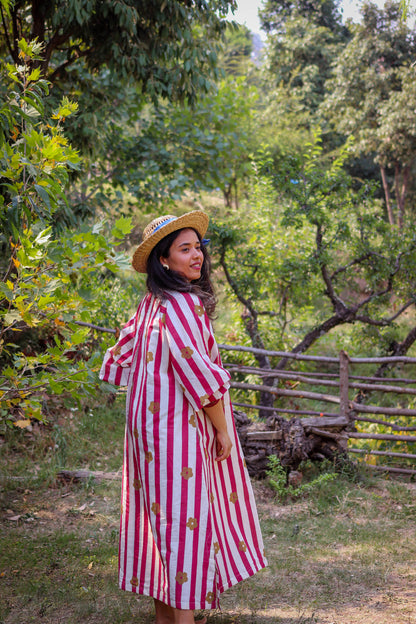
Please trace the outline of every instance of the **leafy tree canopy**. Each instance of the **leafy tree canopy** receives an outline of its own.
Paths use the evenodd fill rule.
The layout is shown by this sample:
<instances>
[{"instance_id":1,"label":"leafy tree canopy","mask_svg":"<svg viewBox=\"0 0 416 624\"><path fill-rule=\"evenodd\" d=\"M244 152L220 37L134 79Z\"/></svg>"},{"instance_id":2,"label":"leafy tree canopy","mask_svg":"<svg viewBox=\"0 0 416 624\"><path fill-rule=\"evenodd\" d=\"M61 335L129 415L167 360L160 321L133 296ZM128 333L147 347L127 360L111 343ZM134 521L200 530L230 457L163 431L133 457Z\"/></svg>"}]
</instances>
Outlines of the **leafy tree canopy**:
<instances>
[{"instance_id":1,"label":"leafy tree canopy","mask_svg":"<svg viewBox=\"0 0 416 624\"><path fill-rule=\"evenodd\" d=\"M246 74L253 49L253 45L251 32L245 25L235 24L229 24L224 34L223 43L219 56L219 61L220 67L224 70L226 74L237 75L241 76Z\"/></svg>"},{"instance_id":2,"label":"leafy tree canopy","mask_svg":"<svg viewBox=\"0 0 416 624\"><path fill-rule=\"evenodd\" d=\"M260 16L263 28L266 32L282 34L285 30L286 24L291 17L298 16L305 17L308 21L337 33L339 33L346 29L341 22L341 15L339 10L340 0L267 0L260 12Z\"/></svg>"},{"instance_id":3,"label":"leafy tree canopy","mask_svg":"<svg viewBox=\"0 0 416 624\"><path fill-rule=\"evenodd\" d=\"M4 0L0 7L2 20L1 55L8 54L16 64L19 56L18 39L37 40L44 45L45 57L34 64L40 66L44 75L52 82L63 80L69 67L77 65L83 60L90 71L97 71L105 65L121 79L133 79L139 82L142 90L153 98L186 99L194 100L197 91L207 90L210 78L215 76L216 51L214 41L218 39L226 24L224 17L230 8L236 7L234 0L116 0L67 0L19 0L12 2Z\"/></svg>"},{"instance_id":4,"label":"leafy tree canopy","mask_svg":"<svg viewBox=\"0 0 416 624\"><path fill-rule=\"evenodd\" d=\"M409 188L411 170L416 160L416 129L414 115L414 104L416 77L414 63L416 55L416 34L402 18L402 10L399 2L387 2L383 10L371 3L365 4L362 11L363 17L362 24L356 25L353 38L337 60L333 78L327 85L328 94L323 107L324 114L329 118L340 133L355 136L355 154L373 155L380 168L385 193L386 205L390 223L403 224L405 201ZM390 174L392 175L395 200L394 207L391 192Z\"/></svg>"},{"instance_id":5,"label":"leafy tree canopy","mask_svg":"<svg viewBox=\"0 0 416 624\"><path fill-rule=\"evenodd\" d=\"M336 0L315 0L311 2L300 0L293 2L282 0L269 0L261 13L264 28L269 32L269 41L267 61L268 77L277 88L288 86L304 109L314 115L325 94L325 82L330 77L334 59L350 36L347 28L342 25L341 17Z\"/></svg>"}]
</instances>

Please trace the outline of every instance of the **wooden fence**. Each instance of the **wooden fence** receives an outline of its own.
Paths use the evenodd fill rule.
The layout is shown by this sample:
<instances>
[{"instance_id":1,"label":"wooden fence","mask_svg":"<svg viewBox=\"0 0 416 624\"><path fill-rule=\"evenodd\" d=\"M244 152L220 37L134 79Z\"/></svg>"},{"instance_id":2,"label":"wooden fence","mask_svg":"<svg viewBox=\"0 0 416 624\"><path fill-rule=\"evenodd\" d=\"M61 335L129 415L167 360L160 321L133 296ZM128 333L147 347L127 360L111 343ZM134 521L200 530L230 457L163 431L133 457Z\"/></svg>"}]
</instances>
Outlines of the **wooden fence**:
<instances>
[{"instance_id":1,"label":"wooden fence","mask_svg":"<svg viewBox=\"0 0 416 624\"><path fill-rule=\"evenodd\" d=\"M407 467L382 465L369 465L376 470L415 475L416 469L408 467L416 458L416 453L409 452L406 444L416 444L416 436L410 433L416 431L416 409L407 406L415 403L411 398L416 396L416 378L384 376L387 370L400 364L411 368L412 374L416 374L416 358L404 356L396 357L361 358L350 357L342 350L338 358L297 354L238 346L220 345L225 364L232 377L231 385L240 396L249 393L253 396L253 392L270 394L279 400L277 406L255 405L248 401L233 400L234 405L245 409L258 410L264 415L269 412L276 412L293 416L302 416L301 423L312 433L324 436L345 439L345 448L351 453L366 457L375 456L406 460ZM284 360L287 368L283 369L273 368L267 369L243 365L230 359L228 352L243 352ZM354 447L354 440L380 440L388 442L391 449L381 450ZM368 403L374 393L394 395L399 405L388 407ZM293 365L297 361L309 364L314 363L319 365L320 371L294 370ZM356 375L357 369L363 365L377 366L378 370L372 375ZM358 431L359 423L378 425L383 432ZM329 393L304 390L305 386L327 388ZM327 407L320 408L320 404L337 406L337 411L328 411ZM255 377L261 381L255 383L248 382L247 377ZM399 417L407 424L396 423L394 417ZM268 381L268 385L260 383L265 377ZM269 438L277 434L273 430Z\"/></svg>"}]
</instances>

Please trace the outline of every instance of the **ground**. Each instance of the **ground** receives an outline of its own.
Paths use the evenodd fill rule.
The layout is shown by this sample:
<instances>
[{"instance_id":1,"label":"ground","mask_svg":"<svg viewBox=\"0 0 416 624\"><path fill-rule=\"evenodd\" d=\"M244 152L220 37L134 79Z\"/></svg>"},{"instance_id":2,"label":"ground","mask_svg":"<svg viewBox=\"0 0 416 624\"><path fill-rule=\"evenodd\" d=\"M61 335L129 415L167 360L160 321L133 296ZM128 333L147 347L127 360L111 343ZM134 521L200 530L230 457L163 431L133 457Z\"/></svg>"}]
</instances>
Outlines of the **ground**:
<instances>
[{"instance_id":1,"label":"ground","mask_svg":"<svg viewBox=\"0 0 416 624\"><path fill-rule=\"evenodd\" d=\"M270 565L267 569L223 594L222 611L210 613L209 621L213 624L332 624L416 624L416 549L415 530L416 490L414 485L389 481L377 478L364 485L343 480L328 484L308 499L282 504L273 499L273 493L264 482L255 482L254 486ZM116 577L120 475L116 474L114 480L100 483L89 482L82 484L51 481L47 487L31 488L29 479L4 486L1 510L1 528L3 548L0 557L0 624L55 623L77 624L82 621L97 624L132 622L146 624L152 623L152 600L118 591Z\"/></svg>"},{"instance_id":2,"label":"ground","mask_svg":"<svg viewBox=\"0 0 416 624\"><path fill-rule=\"evenodd\" d=\"M120 591L117 586L117 561L120 489L124 423L124 408L122 396L110 409L101 404L91 408L57 408L55 417L46 424L23 431L10 429L0 436L0 624L151 624L154 620L152 599ZM209 624L416 624L416 484L373 475L356 466L324 482L298 500L280 500L265 481L253 481L268 559L269 567L223 594L220 611L209 613ZM65 482L56 477L61 468L111 472L114 478L101 481ZM310 480L322 472L322 466L309 466Z\"/></svg>"}]
</instances>

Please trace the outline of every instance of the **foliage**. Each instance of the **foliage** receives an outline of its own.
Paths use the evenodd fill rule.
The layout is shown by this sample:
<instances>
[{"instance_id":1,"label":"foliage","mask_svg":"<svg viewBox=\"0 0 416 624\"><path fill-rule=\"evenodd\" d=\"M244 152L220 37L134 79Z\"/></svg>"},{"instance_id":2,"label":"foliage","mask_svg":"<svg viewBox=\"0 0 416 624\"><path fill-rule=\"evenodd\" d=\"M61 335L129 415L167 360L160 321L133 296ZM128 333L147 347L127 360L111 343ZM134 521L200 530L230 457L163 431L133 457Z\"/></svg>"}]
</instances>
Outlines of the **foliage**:
<instances>
[{"instance_id":1,"label":"foliage","mask_svg":"<svg viewBox=\"0 0 416 624\"><path fill-rule=\"evenodd\" d=\"M333 61L349 37L349 31L342 23L337 1L331 0L319 0L313 3L300 0L289 2L285 0L268 0L260 13L264 29L269 33L267 61L267 80L271 80L276 90L287 87L289 98L293 97L302 105L302 109L316 116L316 112L325 94L325 82L331 74Z\"/></svg>"},{"instance_id":2,"label":"foliage","mask_svg":"<svg viewBox=\"0 0 416 624\"><path fill-rule=\"evenodd\" d=\"M212 93L201 97L193 107L189 106L160 105L154 109L147 109L136 123L128 125L123 119L118 123L112 122L112 127L104 144L106 157L96 164L95 175L86 188L90 203L97 200L114 213L114 198L108 191L117 189L120 194L120 200L126 204L124 191L128 192L131 199L145 212L171 205L186 193L198 196L203 191L221 190L227 202L231 203L231 195L249 174L251 165L249 154L251 143L251 108L256 97L255 89L248 87L242 78L221 81Z\"/></svg>"},{"instance_id":3,"label":"foliage","mask_svg":"<svg viewBox=\"0 0 416 624\"><path fill-rule=\"evenodd\" d=\"M415 340L407 342L402 330L397 333L403 342L394 345L382 340L383 332L396 325L397 319L414 306L415 268L415 238L412 228L400 233L393 230L384 222L378 202L373 200L371 187L356 192L343 168L348 148L328 166L323 163L320 141L318 135L306 148L303 159L287 159L274 176L273 165L265 153L257 164L258 178L245 211L247 222L242 222L237 213L230 213L225 221L216 221L215 244L230 288L242 306L242 321L254 347L304 352L337 326L353 323L362 328L370 327L378 334L379 347L385 352L394 352L406 343L407 350Z\"/></svg>"},{"instance_id":4,"label":"foliage","mask_svg":"<svg viewBox=\"0 0 416 624\"><path fill-rule=\"evenodd\" d=\"M329 29L335 32L342 30L341 17L339 10L339 0L315 0L313 3L308 0L266 0L260 12L263 28L268 32L277 32L281 34L284 32L287 21L294 15L298 15L306 17L312 22L318 25Z\"/></svg>"},{"instance_id":5,"label":"foliage","mask_svg":"<svg viewBox=\"0 0 416 624\"><path fill-rule=\"evenodd\" d=\"M3 419L20 427L28 426L31 418L43 418L42 405L46 395L58 395L71 391L73 401L96 389L96 372L99 354L94 352L88 325L92 323L97 293L92 291L93 280L100 274L102 284L106 273L116 274L120 266L125 266L125 255L114 253L111 240L120 241L131 229L130 219L120 218L110 232L105 232L103 224L73 232L61 232L58 238L54 234L54 218L57 211L69 209L65 193L70 170L80 165L80 158L68 143L63 132L64 119L76 111L76 106L65 98L51 117L44 119L44 97L48 90L48 84L40 75L39 69L30 69L31 63L41 55L41 44L19 42L21 65L7 67L13 86L0 111L0 154L2 173L0 215L3 232L1 242L3 254L0 317L0 358L3 370L0 392Z\"/></svg>"},{"instance_id":6,"label":"foliage","mask_svg":"<svg viewBox=\"0 0 416 624\"><path fill-rule=\"evenodd\" d=\"M209 91L222 72L216 67L220 40L228 22L223 18L235 5L234 0L207 0L187 2L180 0L121 0L117 2L92 0L71 0L66 3L42 0L37 2L2 3L0 27L0 55L17 63L18 50L15 42L22 37L27 43L34 38L44 46L44 54L30 62L31 68L38 68L53 86L45 103L47 115L63 96L79 103L79 113L65 120L66 137L85 159L83 172L72 172L70 195L70 209L54 213L57 227L78 227L84 219L98 218L103 206L112 207L112 214L130 215L136 202L128 189L138 193L142 205L157 186L157 172L153 185L150 181L156 152L153 147L148 168L144 157L132 162L138 152L132 138L146 129L148 118L157 102L167 109L167 103L180 102L195 103L198 96ZM164 158L163 145L160 149L160 161Z\"/></svg>"},{"instance_id":7,"label":"foliage","mask_svg":"<svg viewBox=\"0 0 416 624\"><path fill-rule=\"evenodd\" d=\"M370 2L362 6L363 22L355 27L354 36L336 62L333 79L327 85L328 94L322 110L340 134L354 136L354 154L374 155L382 176L389 222L403 227L406 196L409 192L412 171L415 164L416 142L416 129L412 103L415 96L415 69L413 63L416 52L416 40L414 31L401 18L401 10L398 2L388 2L382 10ZM392 200L393 193L395 198L395 206ZM393 177L392 185L389 176Z\"/></svg>"},{"instance_id":8,"label":"foliage","mask_svg":"<svg viewBox=\"0 0 416 624\"><path fill-rule=\"evenodd\" d=\"M3 55L7 52L16 64L19 52L16 40L24 38L27 42L35 38L46 47L43 59L34 59L33 62L51 82L66 81L68 67L85 65L91 73L105 66L122 81L134 79L155 102L158 98L195 100L196 93L208 89L211 78L216 76L216 52L215 41L220 36L226 25L224 18L230 8L235 8L234 0L201 0L197 2L184 2L180 0L117 0L70 0L64 3L56 1L44 0L34 3L25 0L0 6L3 32L1 51ZM211 45L206 46L207 39Z\"/></svg>"},{"instance_id":9,"label":"foliage","mask_svg":"<svg viewBox=\"0 0 416 624\"><path fill-rule=\"evenodd\" d=\"M226 29L224 34L223 41L218 57L219 67L224 70L226 75L241 76L246 76L249 68L251 55L253 51L253 44L250 31L245 25L237 24L229 24Z\"/></svg>"},{"instance_id":10,"label":"foliage","mask_svg":"<svg viewBox=\"0 0 416 624\"><path fill-rule=\"evenodd\" d=\"M275 493L278 500L282 502L289 498L294 499L299 498L307 494L312 494L324 484L337 479L338 475L333 472L322 472L312 480L299 486L294 486L287 483L287 473L285 469L281 464L280 459L274 455L269 456L269 466L266 475L268 479L268 483Z\"/></svg>"}]
</instances>

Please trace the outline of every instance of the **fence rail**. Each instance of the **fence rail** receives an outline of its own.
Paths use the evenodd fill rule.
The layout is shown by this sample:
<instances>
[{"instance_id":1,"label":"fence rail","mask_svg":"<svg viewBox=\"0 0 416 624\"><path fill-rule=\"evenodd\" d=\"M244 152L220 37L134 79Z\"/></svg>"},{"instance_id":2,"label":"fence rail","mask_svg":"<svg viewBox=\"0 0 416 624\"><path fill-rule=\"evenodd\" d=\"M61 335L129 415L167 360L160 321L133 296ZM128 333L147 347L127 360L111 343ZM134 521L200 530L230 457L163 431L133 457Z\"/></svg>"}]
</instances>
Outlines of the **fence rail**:
<instances>
[{"instance_id":1,"label":"fence rail","mask_svg":"<svg viewBox=\"0 0 416 624\"><path fill-rule=\"evenodd\" d=\"M225 364L232 377L231 387L240 392L268 394L279 400L279 406L260 405L237 399L233 402L235 406L259 411L265 414L273 412L312 418L301 418L302 423L310 431L334 438L345 437L351 442L355 440L384 441L399 445L400 451L348 447L348 452L359 454L415 461L416 454L406 450L406 444L416 444L416 436L406 432L416 432L416 411L412 400L416 393L416 377L383 377L376 374L366 375L350 374L352 369L367 364L394 366L400 364L412 367L416 374L416 358L406 356L362 358L349 357L346 352L341 351L339 358L292 353L220 344L220 348L224 357L226 351L228 361L230 352L244 352L256 355L265 355L269 358L279 358L279 364L292 365L301 362L328 366L332 369L337 368L337 372L286 370L273 368L267 369L244 365L230 361ZM375 392L390 396L396 395L401 404L393 407L367 403L369 397ZM416 475L416 468L382 465L370 468L412 475ZM362 423L390 429L392 433L368 430L356 431L357 423ZM315 407L320 403L339 406L337 412ZM305 390L305 386L328 388L328 392ZM406 425L394 422L394 417L408 420ZM262 432L264 440L269 433L275 439L276 431ZM253 376L259 378L259 383L252 383ZM290 401L288 407L281 404ZM337 433L330 430L337 427ZM250 382L245 381L249 375ZM385 418L376 418L381 415Z\"/></svg>"}]
</instances>

